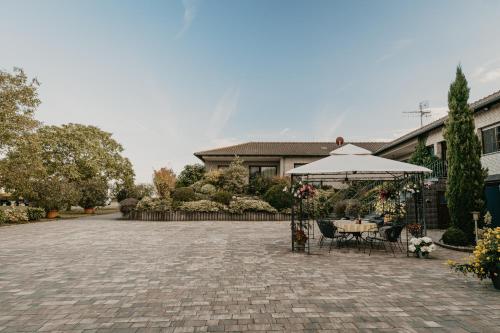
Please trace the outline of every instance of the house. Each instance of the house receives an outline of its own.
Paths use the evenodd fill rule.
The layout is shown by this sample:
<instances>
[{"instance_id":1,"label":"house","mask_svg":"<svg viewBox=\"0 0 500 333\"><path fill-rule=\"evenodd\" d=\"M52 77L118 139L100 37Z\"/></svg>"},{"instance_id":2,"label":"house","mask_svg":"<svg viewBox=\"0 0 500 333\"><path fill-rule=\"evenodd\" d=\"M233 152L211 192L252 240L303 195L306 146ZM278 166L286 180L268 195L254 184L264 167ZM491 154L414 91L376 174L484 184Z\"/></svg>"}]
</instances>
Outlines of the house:
<instances>
[{"instance_id":1,"label":"house","mask_svg":"<svg viewBox=\"0 0 500 333\"><path fill-rule=\"evenodd\" d=\"M440 159L433 168L436 180L434 187L434 192L428 199L431 205L429 210L431 225L434 221L434 227L445 227L449 221L445 195L446 179L446 154L447 146L444 136L445 121L449 118L445 116L420 128L400 137L378 149L375 154L382 157L403 161L407 161L414 151L419 139L424 139L429 150ZM483 167L488 168L488 176L486 180L485 193L487 204L487 208L493 216L495 225L500 225L500 90L469 105L473 111L476 131L482 144L482 153L481 160Z\"/></svg>"},{"instance_id":2,"label":"house","mask_svg":"<svg viewBox=\"0 0 500 333\"><path fill-rule=\"evenodd\" d=\"M330 152L340 147L335 142L248 142L241 144L194 153L198 158L204 162L208 170L227 167L235 156L240 156L249 169L250 177L257 175L284 176L286 171L328 156ZM390 142L350 142L355 145L370 150L373 154L383 157L403 161L407 161L415 150L419 139L425 139L428 149L440 159L433 168L433 185L431 191L425 194L428 205L426 220L429 227L444 228L449 225L449 216L445 198L446 182L446 144L443 133L447 115L420 128L402 136ZM488 169L488 174L485 191L488 209L492 215L495 225L500 225L500 90L469 105L473 109L476 130L482 144L482 154L481 161L484 167Z\"/></svg>"},{"instance_id":3,"label":"house","mask_svg":"<svg viewBox=\"0 0 500 333\"><path fill-rule=\"evenodd\" d=\"M208 170L226 168L236 155L240 157L248 168L250 177L258 175L271 176L284 176L286 171L328 156L330 152L336 149L340 146L334 142L249 142L241 144L198 152L193 154L203 162ZM387 143L381 142L351 142L352 144L369 150L373 153Z\"/></svg>"}]
</instances>

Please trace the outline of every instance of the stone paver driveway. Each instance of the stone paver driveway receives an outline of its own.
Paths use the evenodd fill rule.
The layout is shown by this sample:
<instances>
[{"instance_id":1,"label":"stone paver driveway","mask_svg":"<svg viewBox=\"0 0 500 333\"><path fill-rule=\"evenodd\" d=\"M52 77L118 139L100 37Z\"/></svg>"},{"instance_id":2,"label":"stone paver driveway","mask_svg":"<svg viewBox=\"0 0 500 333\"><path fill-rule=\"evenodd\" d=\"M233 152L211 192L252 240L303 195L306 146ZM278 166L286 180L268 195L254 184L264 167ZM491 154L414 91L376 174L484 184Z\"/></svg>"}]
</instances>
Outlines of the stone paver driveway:
<instances>
[{"instance_id":1,"label":"stone paver driveway","mask_svg":"<svg viewBox=\"0 0 500 333\"><path fill-rule=\"evenodd\" d=\"M289 223L235 222L133 222L113 220L109 217L93 218L0 227L0 332L38 331L107 332L304 331L321 332L500 332L500 293L494 290L489 281L481 282L451 273L443 263L448 258L460 258L464 256L441 248L435 254L435 259L421 260L377 252L370 257L354 249L327 251L308 256L289 252Z\"/></svg>"}]
</instances>

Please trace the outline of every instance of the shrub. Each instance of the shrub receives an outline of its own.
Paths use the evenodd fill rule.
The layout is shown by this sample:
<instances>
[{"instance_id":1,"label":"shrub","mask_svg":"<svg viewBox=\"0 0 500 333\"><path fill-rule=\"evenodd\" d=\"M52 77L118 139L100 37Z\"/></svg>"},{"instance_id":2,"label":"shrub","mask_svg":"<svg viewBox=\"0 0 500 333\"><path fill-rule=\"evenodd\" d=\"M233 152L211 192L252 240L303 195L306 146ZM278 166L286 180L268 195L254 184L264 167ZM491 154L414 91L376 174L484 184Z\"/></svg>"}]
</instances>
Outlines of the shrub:
<instances>
[{"instance_id":1,"label":"shrub","mask_svg":"<svg viewBox=\"0 0 500 333\"><path fill-rule=\"evenodd\" d=\"M171 210L172 206L172 200L169 198L158 198L144 197L144 198L140 200L137 204L136 208L137 210L146 211L167 211Z\"/></svg>"},{"instance_id":2,"label":"shrub","mask_svg":"<svg viewBox=\"0 0 500 333\"><path fill-rule=\"evenodd\" d=\"M256 195L260 195L264 194L273 186L273 182L272 178L259 175L258 176L252 177L249 182L248 191L249 194Z\"/></svg>"},{"instance_id":3,"label":"shrub","mask_svg":"<svg viewBox=\"0 0 500 333\"><path fill-rule=\"evenodd\" d=\"M166 168L162 168L158 170L154 170L153 177L153 183L156 189L157 193L160 197L165 199L170 197L170 193L175 187L176 180L176 176L172 169Z\"/></svg>"},{"instance_id":4,"label":"shrub","mask_svg":"<svg viewBox=\"0 0 500 333\"><path fill-rule=\"evenodd\" d=\"M78 203L80 194L75 185L61 179L48 179L38 182L36 191L41 195L35 200L33 200L37 206L44 208L46 211L55 210L59 210L70 207L72 205Z\"/></svg>"},{"instance_id":5,"label":"shrub","mask_svg":"<svg viewBox=\"0 0 500 333\"><path fill-rule=\"evenodd\" d=\"M464 246L468 244L468 240L466 235L462 230L457 228L458 227L449 227L444 233L442 237L443 242L446 244L458 246Z\"/></svg>"},{"instance_id":6,"label":"shrub","mask_svg":"<svg viewBox=\"0 0 500 333\"><path fill-rule=\"evenodd\" d=\"M137 205L139 200L138 200L135 198L128 198L123 200L119 203L120 205L120 211L123 215L127 215L128 214L133 210L135 209Z\"/></svg>"},{"instance_id":7,"label":"shrub","mask_svg":"<svg viewBox=\"0 0 500 333\"><path fill-rule=\"evenodd\" d=\"M6 217L4 212L1 208L0 211L0 224L5 223L6 221Z\"/></svg>"},{"instance_id":8,"label":"shrub","mask_svg":"<svg viewBox=\"0 0 500 333\"><path fill-rule=\"evenodd\" d=\"M232 194L228 192L223 190L218 190L220 191L215 192L211 197L212 200L219 203L226 205L229 205L232 199Z\"/></svg>"},{"instance_id":9,"label":"shrub","mask_svg":"<svg viewBox=\"0 0 500 333\"><path fill-rule=\"evenodd\" d=\"M211 170L205 174L203 178L202 183L200 187L205 184L211 184L215 186L221 186L222 182L222 177L223 175L221 171L219 170Z\"/></svg>"},{"instance_id":10,"label":"shrub","mask_svg":"<svg viewBox=\"0 0 500 333\"><path fill-rule=\"evenodd\" d=\"M203 165L199 164L194 164L190 165L186 165L179 175L177 179L176 187L177 186L182 187L186 187L191 185L202 179L205 173L205 168Z\"/></svg>"},{"instance_id":11,"label":"shrub","mask_svg":"<svg viewBox=\"0 0 500 333\"><path fill-rule=\"evenodd\" d=\"M175 201L181 202L190 201L194 201L196 198L196 196L193 189L189 187L182 187L175 189L172 194L172 199Z\"/></svg>"},{"instance_id":12,"label":"shrub","mask_svg":"<svg viewBox=\"0 0 500 333\"><path fill-rule=\"evenodd\" d=\"M336 201L334 208L335 215L340 218L345 216L345 214L347 206L347 202L345 200L341 200L337 202Z\"/></svg>"},{"instance_id":13,"label":"shrub","mask_svg":"<svg viewBox=\"0 0 500 333\"><path fill-rule=\"evenodd\" d=\"M330 190L316 190L316 193L313 197L306 201L307 204L305 205L304 209L308 216L318 219L327 217L333 213L334 209L334 204L337 199L339 195L338 193Z\"/></svg>"},{"instance_id":14,"label":"shrub","mask_svg":"<svg viewBox=\"0 0 500 333\"><path fill-rule=\"evenodd\" d=\"M238 198L230 203L229 210L233 213L241 213L249 211L254 212L264 212L275 213L278 211L268 203L264 201L256 199Z\"/></svg>"},{"instance_id":15,"label":"shrub","mask_svg":"<svg viewBox=\"0 0 500 333\"><path fill-rule=\"evenodd\" d=\"M27 222L29 220L27 214L26 209L18 207L14 207L8 209L4 211L5 215L6 222L13 223Z\"/></svg>"},{"instance_id":16,"label":"shrub","mask_svg":"<svg viewBox=\"0 0 500 333\"><path fill-rule=\"evenodd\" d=\"M348 199L350 200L346 200L345 215L351 217L358 217L362 212L362 207L360 202L358 201L360 200L352 199Z\"/></svg>"},{"instance_id":17,"label":"shrub","mask_svg":"<svg viewBox=\"0 0 500 333\"><path fill-rule=\"evenodd\" d=\"M127 186L120 188L116 194L116 198L118 202L120 202L128 198L134 198L140 201L144 197L148 196L152 196L155 190L154 186L150 184L138 184L136 185L132 184L131 186Z\"/></svg>"},{"instance_id":18,"label":"shrub","mask_svg":"<svg viewBox=\"0 0 500 333\"><path fill-rule=\"evenodd\" d=\"M35 207L27 207L26 212L27 212L28 220L31 221L37 221L45 217L45 211L43 208Z\"/></svg>"},{"instance_id":19,"label":"shrub","mask_svg":"<svg viewBox=\"0 0 500 333\"><path fill-rule=\"evenodd\" d=\"M104 206L108 198L108 185L106 179L95 178L93 179L88 179L79 183L80 195L79 206L83 208L93 208L97 206Z\"/></svg>"},{"instance_id":20,"label":"shrub","mask_svg":"<svg viewBox=\"0 0 500 333\"><path fill-rule=\"evenodd\" d=\"M239 194L243 193L247 184L248 177L249 175L248 170L243 164L243 162L240 158L236 157L231 163L228 168L224 170L222 178L222 188L227 191L232 193Z\"/></svg>"},{"instance_id":21,"label":"shrub","mask_svg":"<svg viewBox=\"0 0 500 333\"><path fill-rule=\"evenodd\" d=\"M225 207L221 204L220 203L208 200L199 200L197 201L185 202L179 207L181 211L192 212L216 212L224 210Z\"/></svg>"},{"instance_id":22,"label":"shrub","mask_svg":"<svg viewBox=\"0 0 500 333\"><path fill-rule=\"evenodd\" d=\"M273 207L281 211L282 210L291 207L292 201L292 195L289 191L285 192L283 191L284 187L281 185L275 185L269 188L262 198L267 202Z\"/></svg>"},{"instance_id":23,"label":"shrub","mask_svg":"<svg viewBox=\"0 0 500 333\"><path fill-rule=\"evenodd\" d=\"M204 184L200 189L200 193L208 195L213 195L217 190L217 189L214 185L210 184Z\"/></svg>"}]
</instances>

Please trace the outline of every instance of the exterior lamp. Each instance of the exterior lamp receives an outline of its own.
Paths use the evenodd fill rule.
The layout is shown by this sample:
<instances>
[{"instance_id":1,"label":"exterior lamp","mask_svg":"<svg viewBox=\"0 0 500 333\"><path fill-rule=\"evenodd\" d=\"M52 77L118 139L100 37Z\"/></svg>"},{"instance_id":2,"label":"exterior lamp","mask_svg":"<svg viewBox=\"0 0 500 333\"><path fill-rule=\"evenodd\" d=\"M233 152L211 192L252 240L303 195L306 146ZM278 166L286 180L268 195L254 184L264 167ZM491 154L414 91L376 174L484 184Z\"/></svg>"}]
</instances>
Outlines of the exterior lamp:
<instances>
[{"instance_id":1,"label":"exterior lamp","mask_svg":"<svg viewBox=\"0 0 500 333\"><path fill-rule=\"evenodd\" d=\"M475 233L476 245L478 242L478 227L477 223L479 219L480 215L480 212L476 211L471 212L471 214L472 214L475 226Z\"/></svg>"}]
</instances>

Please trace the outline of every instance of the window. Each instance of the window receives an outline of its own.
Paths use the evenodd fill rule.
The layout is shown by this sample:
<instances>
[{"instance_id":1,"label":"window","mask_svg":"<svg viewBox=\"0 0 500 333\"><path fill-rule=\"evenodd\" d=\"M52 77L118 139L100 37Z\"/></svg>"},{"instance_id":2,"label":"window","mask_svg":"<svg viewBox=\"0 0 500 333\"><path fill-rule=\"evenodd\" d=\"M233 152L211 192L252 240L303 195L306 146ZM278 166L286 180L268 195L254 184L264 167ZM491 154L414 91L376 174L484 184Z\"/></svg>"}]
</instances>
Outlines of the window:
<instances>
[{"instance_id":1,"label":"window","mask_svg":"<svg viewBox=\"0 0 500 333\"><path fill-rule=\"evenodd\" d=\"M496 125L498 126L488 128L482 130L482 134L483 152L485 154L492 153L500 151L500 126Z\"/></svg>"},{"instance_id":2,"label":"window","mask_svg":"<svg viewBox=\"0 0 500 333\"><path fill-rule=\"evenodd\" d=\"M308 163L294 163L294 168L296 168L307 164Z\"/></svg>"},{"instance_id":3,"label":"window","mask_svg":"<svg viewBox=\"0 0 500 333\"><path fill-rule=\"evenodd\" d=\"M442 141L441 143L440 141L441 149L441 158L442 160L446 160L447 148L446 141Z\"/></svg>"},{"instance_id":4,"label":"window","mask_svg":"<svg viewBox=\"0 0 500 333\"><path fill-rule=\"evenodd\" d=\"M427 146L426 148L429 153L433 156L435 155L434 149L434 145L429 145L431 146Z\"/></svg>"},{"instance_id":5,"label":"window","mask_svg":"<svg viewBox=\"0 0 500 333\"><path fill-rule=\"evenodd\" d=\"M250 178L253 178L257 176L268 177L273 177L277 175L277 167L275 166L250 166L249 169L249 174Z\"/></svg>"}]
</instances>

